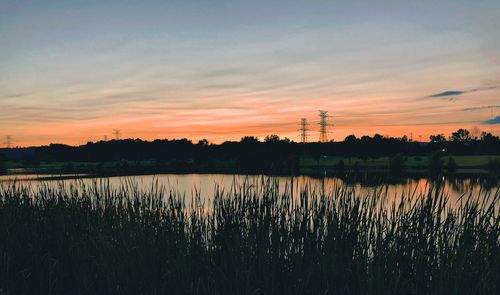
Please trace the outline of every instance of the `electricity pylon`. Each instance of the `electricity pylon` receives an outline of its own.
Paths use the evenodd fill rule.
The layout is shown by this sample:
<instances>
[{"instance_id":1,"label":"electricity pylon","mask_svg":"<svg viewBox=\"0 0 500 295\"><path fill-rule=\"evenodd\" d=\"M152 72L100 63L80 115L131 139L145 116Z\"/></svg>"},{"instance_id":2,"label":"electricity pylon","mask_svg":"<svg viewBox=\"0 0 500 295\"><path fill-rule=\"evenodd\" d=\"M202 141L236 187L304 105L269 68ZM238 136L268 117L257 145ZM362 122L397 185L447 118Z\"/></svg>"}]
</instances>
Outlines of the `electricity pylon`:
<instances>
[{"instance_id":1,"label":"electricity pylon","mask_svg":"<svg viewBox=\"0 0 500 295\"><path fill-rule=\"evenodd\" d=\"M120 139L121 131L117 129L116 128L113 132L114 136L115 134L115 139L118 140Z\"/></svg>"},{"instance_id":2,"label":"electricity pylon","mask_svg":"<svg viewBox=\"0 0 500 295\"><path fill-rule=\"evenodd\" d=\"M7 148L11 148L12 141L12 137L10 135L6 135L5 138L4 144L5 144Z\"/></svg>"},{"instance_id":3,"label":"electricity pylon","mask_svg":"<svg viewBox=\"0 0 500 295\"><path fill-rule=\"evenodd\" d=\"M309 135L308 132L310 129L308 128L309 124L306 118L301 118L301 120L300 124L301 128L297 130L301 131L301 141L302 143L306 143Z\"/></svg>"},{"instance_id":4,"label":"electricity pylon","mask_svg":"<svg viewBox=\"0 0 500 295\"><path fill-rule=\"evenodd\" d=\"M328 113L328 111L320 110L319 112L320 120L320 124L319 122L320 128L320 133L319 142L328 142L328 140L327 136L328 130L327 131L328 126L333 126L333 124L329 122L328 121L328 117L332 117L326 113Z\"/></svg>"}]
</instances>

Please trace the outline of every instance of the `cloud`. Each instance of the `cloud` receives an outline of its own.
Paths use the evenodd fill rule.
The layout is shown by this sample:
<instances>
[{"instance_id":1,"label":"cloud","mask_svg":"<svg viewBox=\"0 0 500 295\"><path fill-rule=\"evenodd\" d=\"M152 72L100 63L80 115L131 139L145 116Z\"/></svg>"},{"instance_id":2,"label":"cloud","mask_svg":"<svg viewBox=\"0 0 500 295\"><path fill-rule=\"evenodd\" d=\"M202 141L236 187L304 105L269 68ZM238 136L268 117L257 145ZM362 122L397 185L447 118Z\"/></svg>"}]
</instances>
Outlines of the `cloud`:
<instances>
[{"instance_id":1,"label":"cloud","mask_svg":"<svg viewBox=\"0 0 500 295\"><path fill-rule=\"evenodd\" d=\"M468 91L466 92L473 92L486 90L490 90L495 89L500 87L499 85L496 85L492 86L488 86L476 88L471 89Z\"/></svg>"},{"instance_id":2,"label":"cloud","mask_svg":"<svg viewBox=\"0 0 500 295\"><path fill-rule=\"evenodd\" d=\"M495 118L488 120L483 121L480 123L484 124L491 125L496 125L500 124L500 116L496 116Z\"/></svg>"},{"instance_id":3,"label":"cloud","mask_svg":"<svg viewBox=\"0 0 500 295\"><path fill-rule=\"evenodd\" d=\"M496 85L494 86L489 86L474 88L466 90L450 90L426 96L428 98L436 98L453 96L457 96L469 93L487 90L495 89L499 87L500 86Z\"/></svg>"},{"instance_id":4,"label":"cloud","mask_svg":"<svg viewBox=\"0 0 500 295\"><path fill-rule=\"evenodd\" d=\"M451 91L446 91L439 93L428 96L429 97L439 97L454 96L463 95L461 94L467 93L467 91L463 91L449 90Z\"/></svg>"}]
</instances>

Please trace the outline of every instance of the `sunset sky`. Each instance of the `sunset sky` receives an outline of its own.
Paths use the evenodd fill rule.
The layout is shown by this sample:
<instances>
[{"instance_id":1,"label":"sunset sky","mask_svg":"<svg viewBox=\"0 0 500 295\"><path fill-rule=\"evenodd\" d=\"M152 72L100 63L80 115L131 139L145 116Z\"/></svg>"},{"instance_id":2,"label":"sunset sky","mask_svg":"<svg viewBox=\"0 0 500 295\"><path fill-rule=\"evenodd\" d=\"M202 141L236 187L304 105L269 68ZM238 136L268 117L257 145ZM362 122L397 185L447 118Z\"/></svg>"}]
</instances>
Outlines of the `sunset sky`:
<instances>
[{"instance_id":1,"label":"sunset sky","mask_svg":"<svg viewBox=\"0 0 500 295\"><path fill-rule=\"evenodd\" d=\"M273 134L299 141L299 118L309 118L312 142L318 139L318 110L329 110L333 124L329 137L341 141L347 134L370 135L377 133L393 136L409 135L426 140L430 134L449 133L460 127L500 134L500 1L313 1L222 1L218 0L142 1L68 0L46 1L0 0L0 137L11 134L14 144L21 146L47 144L53 142L75 144L101 140L105 135L112 139L113 129L120 129L124 138L189 138L195 141L204 138L216 143L227 140L237 140L245 135L263 136Z\"/></svg>"}]
</instances>

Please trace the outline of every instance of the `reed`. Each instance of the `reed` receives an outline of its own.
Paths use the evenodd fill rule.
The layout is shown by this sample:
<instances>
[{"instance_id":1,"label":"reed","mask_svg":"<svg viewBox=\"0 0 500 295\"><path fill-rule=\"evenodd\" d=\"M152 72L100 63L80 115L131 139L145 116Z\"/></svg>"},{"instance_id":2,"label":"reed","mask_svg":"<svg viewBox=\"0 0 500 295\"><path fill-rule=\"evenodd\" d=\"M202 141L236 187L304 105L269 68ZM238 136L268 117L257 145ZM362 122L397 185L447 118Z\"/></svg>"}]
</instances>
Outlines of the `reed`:
<instances>
[{"instance_id":1,"label":"reed","mask_svg":"<svg viewBox=\"0 0 500 295\"><path fill-rule=\"evenodd\" d=\"M149 189L141 189L130 180L117 188L105 182L63 184L32 187L16 183L0 184L0 294L499 294L500 237L499 190L479 196L465 195L452 207L443 191L431 190L424 192L411 191L392 199L383 188L375 189L371 194L361 195L343 185L327 191L305 185L296 196L288 189L281 191L273 179L263 179L259 185L236 184L228 192L216 186L213 199L205 202L199 193L186 197L168 190L154 181Z\"/></svg>"}]
</instances>

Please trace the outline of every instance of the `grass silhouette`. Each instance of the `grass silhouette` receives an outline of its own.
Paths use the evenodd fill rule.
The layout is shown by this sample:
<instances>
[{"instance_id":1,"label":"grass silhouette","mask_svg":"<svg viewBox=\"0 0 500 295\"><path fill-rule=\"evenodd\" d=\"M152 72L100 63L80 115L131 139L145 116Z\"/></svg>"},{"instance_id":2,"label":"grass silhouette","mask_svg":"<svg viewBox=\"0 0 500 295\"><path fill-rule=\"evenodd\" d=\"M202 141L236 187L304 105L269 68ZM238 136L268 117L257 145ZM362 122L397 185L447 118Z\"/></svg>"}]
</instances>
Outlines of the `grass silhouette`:
<instances>
[{"instance_id":1,"label":"grass silhouette","mask_svg":"<svg viewBox=\"0 0 500 295\"><path fill-rule=\"evenodd\" d=\"M436 190L425 192L410 191L397 198L390 198L384 189L375 189L372 194L360 195L346 186L335 187L329 192L305 185L296 197L288 188L280 192L278 182L263 178L260 185L236 184L228 192L216 186L214 199L204 204L199 193L189 198L167 190L155 181L146 191L130 181L113 188L106 181L87 184L78 181L71 185L49 185L34 187L19 183L0 184L0 294L359 294L499 294L500 241L499 190L480 198L471 194L463 196L455 206L451 206L443 192Z\"/></svg>"}]
</instances>

